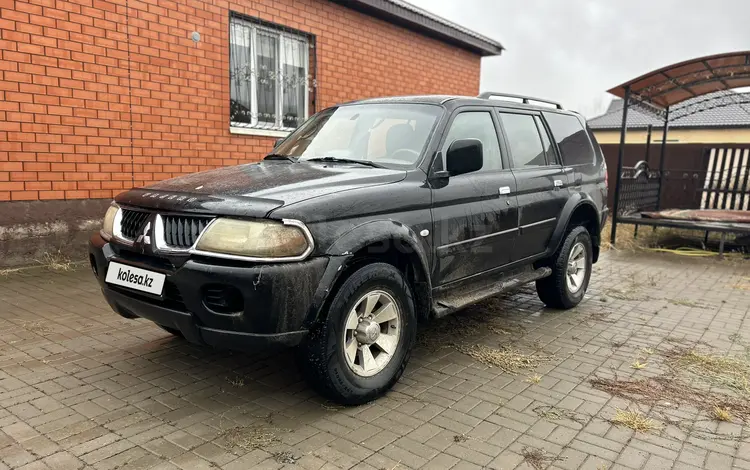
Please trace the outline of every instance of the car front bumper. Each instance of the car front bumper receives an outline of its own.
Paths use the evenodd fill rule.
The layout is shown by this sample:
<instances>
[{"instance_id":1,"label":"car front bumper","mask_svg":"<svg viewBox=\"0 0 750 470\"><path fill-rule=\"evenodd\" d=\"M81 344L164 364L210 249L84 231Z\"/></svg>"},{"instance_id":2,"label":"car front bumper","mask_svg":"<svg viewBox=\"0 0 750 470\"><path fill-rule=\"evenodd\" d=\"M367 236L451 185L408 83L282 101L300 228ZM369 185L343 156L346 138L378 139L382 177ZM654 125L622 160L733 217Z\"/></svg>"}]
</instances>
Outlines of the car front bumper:
<instances>
[{"instance_id":1,"label":"car front bumper","mask_svg":"<svg viewBox=\"0 0 750 470\"><path fill-rule=\"evenodd\" d=\"M144 318L166 327L179 330L188 341L224 349L253 351L274 346L295 346L306 336L309 319L316 316L318 307L328 290L324 285L329 258L315 257L302 262L273 264L229 263L211 259L191 259L174 265L167 259L139 255L116 247L104 240L98 233L89 242L90 263L106 299L115 312L126 318ZM111 261L166 274L165 286L162 295L157 296L105 283L108 266ZM230 289L242 298L241 309L227 313L217 312L207 300L207 293L212 289Z\"/></svg>"}]
</instances>

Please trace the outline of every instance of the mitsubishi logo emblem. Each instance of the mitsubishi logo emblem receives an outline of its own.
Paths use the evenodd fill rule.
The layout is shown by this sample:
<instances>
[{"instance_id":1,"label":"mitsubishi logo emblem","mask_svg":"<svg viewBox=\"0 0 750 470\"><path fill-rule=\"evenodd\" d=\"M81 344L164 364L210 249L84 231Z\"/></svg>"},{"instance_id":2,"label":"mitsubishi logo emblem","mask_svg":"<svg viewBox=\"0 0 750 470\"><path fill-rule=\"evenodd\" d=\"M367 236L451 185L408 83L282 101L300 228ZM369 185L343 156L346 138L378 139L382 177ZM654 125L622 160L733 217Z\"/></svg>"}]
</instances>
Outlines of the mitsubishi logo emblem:
<instances>
[{"instance_id":1,"label":"mitsubishi logo emblem","mask_svg":"<svg viewBox=\"0 0 750 470\"><path fill-rule=\"evenodd\" d=\"M146 245L150 245L151 243L150 235L151 227L151 222L149 221L144 227L141 235L139 235L135 241L136 245L140 246L142 253L144 250Z\"/></svg>"}]
</instances>

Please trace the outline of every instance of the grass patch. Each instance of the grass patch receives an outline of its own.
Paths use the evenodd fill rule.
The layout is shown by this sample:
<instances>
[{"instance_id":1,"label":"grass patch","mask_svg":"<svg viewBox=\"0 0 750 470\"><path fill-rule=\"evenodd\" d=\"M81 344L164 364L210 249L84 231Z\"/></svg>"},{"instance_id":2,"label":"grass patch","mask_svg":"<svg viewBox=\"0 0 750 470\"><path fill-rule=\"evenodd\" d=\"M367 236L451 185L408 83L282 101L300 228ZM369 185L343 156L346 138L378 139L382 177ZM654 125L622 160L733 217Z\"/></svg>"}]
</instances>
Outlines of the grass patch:
<instances>
[{"instance_id":1,"label":"grass patch","mask_svg":"<svg viewBox=\"0 0 750 470\"><path fill-rule=\"evenodd\" d=\"M275 461L280 464L285 464L294 465L300 459L291 452L289 451L282 451L278 452L272 454Z\"/></svg>"},{"instance_id":2,"label":"grass patch","mask_svg":"<svg viewBox=\"0 0 750 470\"><path fill-rule=\"evenodd\" d=\"M624 251L638 251L653 248L667 248L690 247L705 249L704 242L705 231L660 227L655 231L652 227L644 226L639 227L637 239L635 235L635 225L625 224L618 224L616 247L610 245L611 225L611 220L602 228L601 237L601 251L613 250ZM722 234L713 232L709 236L709 244L717 250ZM727 243L733 243L734 237L728 233Z\"/></svg>"},{"instance_id":3,"label":"grass patch","mask_svg":"<svg viewBox=\"0 0 750 470\"><path fill-rule=\"evenodd\" d=\"M729 410L718 406L715 406L713 410L713 416L717 421L731 422L732 418Z\"/></svg>"},{"instance_id":4,"label":"grass patch","mask_svg":"<svg viewBox=\"0 0 750 470\"><path fill-rule=\"evenodd\" d=\"M64 254L59 249L55 252L45 252L42 256L40 260L34 260L39 264L53 271L66 272L73 270L73 262Z\"/></svg>"},{"instance_id":5,"label":"grass patch","mask_svg":"<svg viewBox=\"0 0 750 470\"><path fill-rule=\"evenodd\" d=\"M705 306L699 303L685 299L668 299L668 302L674 305L683 306L694 308L701 307L701 308L705 308Z\"/></svg>"},{"instance_id":6,"label":"grass patch","mask_svg":"<svg viewBox=\"0 0 750 470\"><path fill-rule=\"evenodd\" d=\"M3 268L5 269L0 269L0 278L8 277L9 276L22 270L24 268Z\"/></svg>"},{"instance_id":7,"label":"grass patch","mask_svg":"<svg viewBox=\"0 0 750 470\"><path fill-rule=\"evenodd\" d=\"M52 333L53 331L52 329L41 322L25 322L21 324L22 328L26 330L43 336Z\"/></svg>"},{"instance_id":8,"label":"grass patch","mask_svg":"<svg viewBox=\"0 0 750 470\"><path fill-rule=\"evenodd\" d=\"M229 447L242 449L247 451L255 449L263 449L281 441L272 430L260 427L237 426L232 428L228 429L221 433L219 437L225 440Z\"/></svg>"},{"instance_id":9,"label":"grass patch","mask_svg":"<svg viewBox=\"0 0 750 470\"><path fill-rule=\"evenodd\" d=\"M647 363L641 363L638 359L631 364L631 368L639 370L643 369L647 367Z\"/></svg>"},{"instance_id":10,"label":"grass patch","mask_svg":"<svg viewBox=\"0 0 750 470\"><path fill-rule=\"evenodd\" d=\"M655 430L659 430L662 428L661 424L645 416L638 412L630 410L625 410L617 409L615 415L611 421L613 424L623 426L631 429L637 432L647 433Z\"/></svg>"},{"instance_id":11,"label":"grass patch","mask_svg":"<svg viewBox=\"0 0 750 470\"><path fill-rule=\"evenodd\" d=\"M597 377L589 381L593 388L608 393L613 396L650 405L656 405L662 402L668 402L692 406L710 416L712 415L715 407L732 410L736 416L744 421L750 421L750 401L745 397L732 396L717 392L701 389L696 386L694 381L687 383L673 375L664 375L651 378L635 380L606 379Z\"/></svg>"},{"instance_id":12,"label":"grass patch","mask_svg":"<svg viewBox=\"0 0 750 470\"><path fill-rule=\"evenodd\" d=\"M554 456L547 453L542 449L535 448L527 446L523 448L521 454L527 464L536 470L542 470L553 463L566 460L565 457Z\"/></svg>"},{"instance_id":13,"label":"grass patch","mask_svg":"<svg viewBox=\"0 0 750 470\"><path fill-rule=\"evenodd\" d=\"M706 354L693 350L677 348L670 351L665 354L671 366L676 369L686 371L711 384L729 388L750 398L750 359L738 357Z\"/></svg>"},{"instance_id":14,"label":"grass patch","mask_svg":"<svg viewBox=\"0 0 750 470\"><path fill-rule=\"evenodd\" d=\"M523 370L531 370L535 368L545 361L551 360L553 356L547 356L536 354L525 354L511 347L495 348L480 344L462 345L457 347L458 351L469 356L490 367L497 367L507 373L516 374Z\"/></svg>"},{"instance_id":15,"label":"grass patch","mask_svg":"<svg viewBox=\"0 0 750 470\"><path fill-rule=\"evenodd\" d=\"M237 376L232 378L226 377L227 382L234 387L242 388L245 385L244 378L239 376Z\"/></svg>"},{"instance_id":16,"label":"grass patch","mask_svg":"<svg viewBox=\"0 0 750 470\"><path fill-rule=\"evenodd\" d=\"M538 384L541 382L542 378L540 375L534 375L527 377L526 382L533 384Z\"/></svg>"},{"instance_id":17,"label":"grass patch","mask_svg":"<svg viewBox=\"0 0 750 470\"><path fill-rule=\"evenodd\" d=\"M549 405L543 405L534 408L532 411L539 417L548 421L558 421L563 419L567 419L581 424L585 424L585 419L573 411L568 410Z\"/></svg>"}]
</instances>

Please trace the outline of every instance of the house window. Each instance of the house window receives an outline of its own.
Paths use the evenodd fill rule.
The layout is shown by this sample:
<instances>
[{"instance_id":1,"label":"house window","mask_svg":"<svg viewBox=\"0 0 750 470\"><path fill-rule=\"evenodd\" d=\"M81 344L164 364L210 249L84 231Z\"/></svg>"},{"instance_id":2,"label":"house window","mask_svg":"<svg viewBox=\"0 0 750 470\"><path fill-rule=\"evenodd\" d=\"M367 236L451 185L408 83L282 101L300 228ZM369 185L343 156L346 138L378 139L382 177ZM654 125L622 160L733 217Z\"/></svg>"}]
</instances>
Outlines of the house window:
<instances>
[{"instance_id":1,"label":"house window","mask_svg":"<svg viewBox=\"0 0 750 470\"><path fill-rule=\"evenodd\" d=\"M230 123L233 128L250 128L286 131L295 129L307 118L310 111L310 98L313 79L310 75L310 53L312 37L277 25L232 15L230 25Z\"/></svg>"}]
</instances>

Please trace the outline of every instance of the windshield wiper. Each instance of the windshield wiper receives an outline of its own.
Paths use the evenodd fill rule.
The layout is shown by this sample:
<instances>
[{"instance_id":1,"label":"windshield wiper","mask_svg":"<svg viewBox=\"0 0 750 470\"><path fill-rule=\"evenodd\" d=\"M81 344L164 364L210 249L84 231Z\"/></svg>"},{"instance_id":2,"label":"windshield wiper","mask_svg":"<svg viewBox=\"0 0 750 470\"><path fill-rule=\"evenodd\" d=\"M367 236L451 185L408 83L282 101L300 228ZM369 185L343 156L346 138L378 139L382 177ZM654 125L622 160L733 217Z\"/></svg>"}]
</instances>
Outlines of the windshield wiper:
<instances>
[{"instance_id":1,"label":"windshield wiper","mask_svg":"<svg viewBox=\"0 0 750 470\"><path fill-rule=\"evenodd\" d=\"M306 159L305 161L320 161L325 162L346 163L350 163L359 164L376 168L387 168L384 166L371 161L364 160L350 159L334 157L327 156L325 157L318 157Z\"/></svg>"},{"instance_id":2,"label":"windshield wiper","mask_svg":"<svg viewBox=\"0 0 750 470\"><path fill-rule=\"evenodd\" d=\"M273 154L273 153L268 155L263 159L266 160L285 160L293 162L297 162L297 159L291 156L278 154Z\"/></svg>"}]
</instances>

